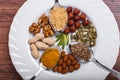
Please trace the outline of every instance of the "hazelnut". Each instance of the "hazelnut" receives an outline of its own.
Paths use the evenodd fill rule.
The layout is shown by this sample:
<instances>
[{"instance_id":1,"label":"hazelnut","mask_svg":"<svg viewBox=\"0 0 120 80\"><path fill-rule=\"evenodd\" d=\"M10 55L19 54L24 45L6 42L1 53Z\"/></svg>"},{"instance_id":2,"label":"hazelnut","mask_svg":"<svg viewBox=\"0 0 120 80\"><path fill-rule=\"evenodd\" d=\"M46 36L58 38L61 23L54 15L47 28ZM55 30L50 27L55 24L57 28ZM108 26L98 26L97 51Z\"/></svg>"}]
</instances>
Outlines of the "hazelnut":
<instances>
[{"instance_id":1,"label":"hazelnut","mask_svg":"<svg viewBox=\"0 0 120 80\"><path fill-rule=\"evenodd\" d=\"M66 27L64 31L65 34L68 34L70 31L69 27Z\"/></svg>"},{"instance_id":2,"label":"hazelnut","mask_svg":"<svg viewBox=\"0 0 120 80\"><path fill-rule=\"evenodd\" d=\"M78 15L80 12L80 10L76 8L75 8L73 12L74 15Z\"/></svg>"},{"instance_id":3,"label":"hazelnut","mask_svg":"<svg viewBox=\"0 0 120 80\"><path fill-rule=\"evenodd\" d=\"M73 25L74 26L70 26L70 30L71 32L75 32L76 30L75 26Z\"/></svg>"},{"instance_id":4,"label":"hazelnut","mask_svg":"<svg viewBox=\"0 0 120 80\"><path fill-rule=\"evenodd\" d=\"M75 26L77 29L80 28L81 24L80 22L77 22L76 21Z\"/></svg>"},{"instance_id":5,"label":"hazelnut","mask_svg":"<svg viewBox=\"0 0 120 80\"><path fill-rule=\"evenodd\" d=\"M69 12L67 13L72 12L72 7L67 7L67 12Z\"/></svg>"},{"instance_id":6,"label":"hazelnut","mask_svg":"<svg viewBox=\"0 0 120 80\"><path fill-rule=\"evenodd\" d=\"M68 23L68 25L73 25L75 23L74 20L69 20Z\"/></svg>"},{"instance_id":7,"label":"hazelnut","mask_svg":"<svg viewBox=\"0 0 120 80\"><path fill-rule=\"evenodd\" d=\"M73 20L78 21L80 20L80 16L78 15L74 17L76 18Z\"/></svg>"},{"instance_id":8,"label":"hazelnut","mask_svg":"<svg viewBox=\"0 0 120 80\"><path fill-rule=\"evenodd\" d=\"M71 11L68 15L69 20L70 19L74 18L74 15Z\"/></svg>"},{"instance_id":9,"label":"hazelnut","mask_svg":"<svg viewBox=\"0 0 120 80\"><path fill-rule=\"evenodd\" d=\"M84 20L82 24L85 26L89 25L90 24L89 20Z\"/></svg>"},{"instance_id":10,"label":"hazelnut","mask_svg":"<svg viewBox=\"0 0 120 80\"><path fill-rule=\"evenodd\" d=\"M86 16L85 12L84 14L83 12L80 16L80 19L85 20Z\"/></svg>"}]
</instances>

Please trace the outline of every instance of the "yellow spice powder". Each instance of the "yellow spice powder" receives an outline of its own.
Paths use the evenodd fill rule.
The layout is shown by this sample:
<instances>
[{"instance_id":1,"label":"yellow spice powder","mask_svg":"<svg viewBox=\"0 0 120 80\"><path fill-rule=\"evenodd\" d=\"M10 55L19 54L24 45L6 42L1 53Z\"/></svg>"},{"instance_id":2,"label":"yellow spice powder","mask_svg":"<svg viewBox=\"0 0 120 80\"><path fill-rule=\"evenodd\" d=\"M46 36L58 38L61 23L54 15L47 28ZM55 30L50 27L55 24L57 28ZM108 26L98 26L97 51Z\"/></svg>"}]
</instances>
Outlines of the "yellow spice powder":
<instances>
[{"instance_id":1,"label":"yellow spice powder","mask_svg":"<svg viewBox=\"0 0 120 80\"><path fill-rule=\"evenodd\" d=\"M48 68L50 68L54 67L57 63L60 57L60 54L58 49L54 48L49 48L51 49L47 49L43 54L41 58L41 61L44 66Z\"/></svg>"}]
</instances>

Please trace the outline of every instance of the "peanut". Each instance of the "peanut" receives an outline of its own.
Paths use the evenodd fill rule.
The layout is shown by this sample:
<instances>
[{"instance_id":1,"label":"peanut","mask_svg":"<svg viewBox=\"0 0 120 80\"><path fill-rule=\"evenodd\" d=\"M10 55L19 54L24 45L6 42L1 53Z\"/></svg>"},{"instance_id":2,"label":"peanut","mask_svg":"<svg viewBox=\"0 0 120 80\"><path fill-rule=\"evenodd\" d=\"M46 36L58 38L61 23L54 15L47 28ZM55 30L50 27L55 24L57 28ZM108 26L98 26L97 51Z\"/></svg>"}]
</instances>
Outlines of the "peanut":
<instances>
[{"instance_id":1,"label":"peanut","mask_svg":"<svg viewBox=\"0 0 120 80\"><path fill-rule=\"evenodd\" d=\"M43 50L49 48L49 46L40 41L36 42L35 44L38 49L42 49Z\"/></svg>"},{"instance_id":2,"label":"peanut","mask_svg":"<svg viewBox=\"0 0 120 80\"><path fill-rule=\"evenodd\" d=\"M55 42L55 40L51 38L45 38L41 40L43 41L41 42L48 44L49 45L53 45Z\"/></svg>"},{"instance_id":3,"label":"peanut","mask_svg":"<svg viewBox=\"0 0 120 80\"><path fill-rule=\"evenodd\" d=\"M36 44L32 44L31 43L30 48L32 52L32 54L31 52L32 56L36 59L39 58L39 54L38 50L35 45Z\"/></svg>"},{"instance_id":4,"label":"peanut","mask_svg":"<svg viewBox=\"0 0 120 80\"><path fill-rule=\"evenodd\" d=\"M34 43L39 40L44 38L44 34L38 33L36 35L28 40L29 45L30 44Z\"/></svg>"}]
</instances>

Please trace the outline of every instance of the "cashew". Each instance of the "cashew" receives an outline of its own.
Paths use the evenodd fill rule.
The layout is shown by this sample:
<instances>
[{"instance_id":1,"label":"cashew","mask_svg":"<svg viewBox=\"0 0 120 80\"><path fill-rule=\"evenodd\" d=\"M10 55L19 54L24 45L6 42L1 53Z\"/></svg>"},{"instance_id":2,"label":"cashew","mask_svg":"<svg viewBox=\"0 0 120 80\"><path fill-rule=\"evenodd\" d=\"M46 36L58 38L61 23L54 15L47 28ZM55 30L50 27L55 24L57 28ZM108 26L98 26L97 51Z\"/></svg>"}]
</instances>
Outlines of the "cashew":
<instances>
[{"instance_id":1,"label":"cashew","mask_svg":"<svg viewBox=\"0 0 120 80\"><path fill-rule=\"evenodd\" d=\"M44 43L40 41L39 41L35 43L36 47L39 49L40 49L44 50L50 47Z\"/></svg>"},{"instance_id":2,"label":"cashew","mask_svg":"<svg viewBox=\"0 0 120 80\"><path fill-rule=\"evenodd\" d=\"M51 38L45 38L41 40L43 41L41 42L48 44L49 45L53 45L55 42L55 40Z\"/></svg>"},{"instance_id":3,"label":"cashew","mask_svg":"<svg viewBox=\"0 0 120 80\"><path fill-rule=\"evenodd\" d=\"M34 43L39 40L44 38L44 34L40 33L37 33L36 35L28 40L29 45L30 44Z\"/></svg>"},{"instance_id":4,"label":"cashew","mask_svg":"<svg viewBox=\"0 0 120 80\"><path fill-rule=\"evenodd\" d=\"M39 58L39 53L37 47L36 48L35 44L31 44L30 47L32 56L36 59Z\"/></svg>"}]
</instances>

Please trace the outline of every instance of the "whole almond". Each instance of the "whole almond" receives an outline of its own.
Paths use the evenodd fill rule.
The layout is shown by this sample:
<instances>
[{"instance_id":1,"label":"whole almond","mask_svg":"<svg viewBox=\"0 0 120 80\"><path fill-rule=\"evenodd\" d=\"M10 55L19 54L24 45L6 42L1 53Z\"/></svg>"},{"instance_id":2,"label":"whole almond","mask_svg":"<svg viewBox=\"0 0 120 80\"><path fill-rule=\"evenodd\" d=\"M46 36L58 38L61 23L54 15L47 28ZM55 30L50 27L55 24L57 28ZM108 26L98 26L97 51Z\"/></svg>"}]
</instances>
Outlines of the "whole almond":
<instances>
[{"instance_id":1,"label":"whole almond","mask_svg":"<svg viewBox=\"0 0 120 80\"><path fill-rule=\"evenodd\" d=\"M76 64L75 66L74 64L74 69L76 70L80 68L80 64Z\"/></svg>"},{"instance_id":2,"label":"whole almond","mask_svg":"<svg viewBox=\"0 0 120 80\"><path fill-rule=\"evenodd\" d=\"M58 65L61 65L63 62L62 58L58 61Z\"/></svg>"},{"instance_id":3,"label":"whole almond","mask_svg":"<svg viewBox=\"0 0 120 80\"><path fill-rule=\"evenodd\" d=\"M73 72L74 71L74 67L71 65L69 67L68 66L69 72Z\"/></svg>"},{"instance_id":4,"label":"whole almond","mask_svg":"<svg viewBox=\"0 0 120 80\"><path fill-rule=\"evenodd\" d=\"M66 62L67 66L71 65L71 60L69 58Z\"/></svg>"},{"instance_id":5,"label":"whole almond","mask_svg":"<svg viewBox=\"0 0 120 80\"><path fill-rule=\"evenodd\" d=\"M74 61L75 58L70 54L69 53L68 58L72 61Z\"/></svg>"},{"instance_id":6,"label":"whole almond","mask_svg":"<svg viewBox=\"0 0 120 80\"><path fill-rule=\"evenodd\" d=\"M77 64L77 62L79 61L75 60L71 63L73 66Z\"/></svg>"},{"instance_id":7,"label":"whole almond","mask_svg":"<svg viewBox=\"0 0 120 80\"><path fill-rule=\"evenodd\" d=\"M57 66L52 69L54 71L52 72L57 72Z\"/></svg>"},{"instance_id":8,"label":"whole almond","mask_svg":"<svg viewBox=\"0 0 120 80\"><path fill-rule=\"evenodd\" d=\"M62 71L62 67L60 66L59 65L57 70L60 74Z\"/></svg>"},{"instance_id":9,"label":"whole almond","mask_svg":"<svg viewBox=\"0 0 120 80\"><path fill-rule=\"evenodd\" d=\"M68 68L64 68L66 69L63 69L62 74L65 74L69 72Z\"/></svg>"},{"instance_id":10,"label":"whole almond","mask_svg":"<svg viewBox=\"0 0 120 80\"><path fill-rule=\"evenodd\" d=\"M62 51L61 53L61 57L64 57L65 55L65 51Z\"/></svg>"},{"instance_id":11,"label":"whole almond","mask_svg":"<svg viewBox=\"0 0 120 80\"><path fill-rule=\"evenodd\" d=\"M68 55L65 55L63 59L64 62L66 62L68 58Z\"/></svg>"},{"instance_id":12,"label":"whole almond","mask_svg":"<svg viewBox=\"0 0 120 80\"><path fill-rule=\"evenodd\" d=\"M65 62L62 64L62 68L66 68L66 63Z\"/></svg>"}]
</instances>

